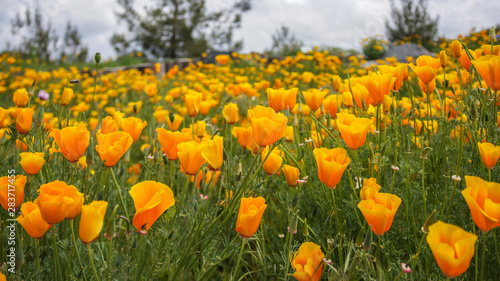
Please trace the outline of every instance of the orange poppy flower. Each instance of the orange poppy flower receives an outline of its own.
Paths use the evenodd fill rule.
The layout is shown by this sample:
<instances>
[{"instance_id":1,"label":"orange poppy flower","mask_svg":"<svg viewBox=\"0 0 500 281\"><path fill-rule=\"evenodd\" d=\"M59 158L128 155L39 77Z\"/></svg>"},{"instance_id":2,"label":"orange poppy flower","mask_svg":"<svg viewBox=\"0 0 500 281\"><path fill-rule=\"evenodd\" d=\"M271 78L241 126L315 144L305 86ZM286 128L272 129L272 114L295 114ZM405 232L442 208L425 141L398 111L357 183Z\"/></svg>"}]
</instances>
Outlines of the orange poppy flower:
<instances>
[{"instance_id":1,"label":"orange poppy flower","mask_svg":"<svg viewBox=\"0 0 500 281\"><path fill-rule=\"evenodd\" d=\"M451 47L453 57L456 58L460 58L460 57L462 53L462 47L461 43L457 40L453 40L450 44L450 49Z\"/></svg>"},{"instance_id":2,"label":"orange poppy flower","mask_svg":"<svg viewBox=\"0 0 500 281\"><path fill-rule=\"evenodd\" d=\"M205 143L203 150L201 152L202 157L207 161L207 165L210 170L219 170L222 165L223 161L223 137L215 135L212 139Z\"/></svg>"},{"instance_id":3,"label":"orange poppy flower","mask_svg":"<svg viewBox=\"0 0 500 281\"><path fill-rule=\"evenodd\" d=\"M84 201L83 193L80 193L74 185L68 185L62 181L54 181L49 183L41 185L39 191L39 196L35 199L34 203L37 204L40 209L42 217L48 224L55 224L60 222L65 218L72 219L79 215Z\"/></svg>"},{"instance_id":4,"label":"orange poppy flower","mask_svg":"<svg viewBox=\"0 0 500 281\"><path fill-rule=\"evenodd\" d=\"M373 100L370 95L367 88L361 84L356 84L351 87L352 90L351 93L358 108L365 109L371 104L373 103ZM365 105L363 107L363 100Z\"/></svg>"},{"instance_id":5,"label":"orange poppy flower","mask_svg":"<svg viewBox=\"0 0 500 281\"><path fill-rule=\"evenodd\" d=\"M100 233L102 229L107 207L109 202L103 201L94 201L89 204L82 207L79 229L79 236L81 240L84 244L90 243L98 239Z\"/></svg>"},{"instance_id":6,"label":"orange poppy flower","mask_svg":"<svg viewBox=\"0 0 500 281\"><path fill-rule=\"evenodd\" d=\"M361 77L360 81L368 90L369 94L373 101L375 105L382 104L383 102L384 95L389 95L392 88L396 79L391 73L381 74L370 73L370 75Z\"/></svg>"},{"instance_id":7,"label":"orange poppy flower","mask_svg":"<svg viewBox=\"0 0 500 281\"><path fill-rule=\"evenodd\" d=\"M278 172L282 164L283 160L282 155L281 157L281 152L278 148L274 148L267 158L263 165L263 169L268 175L272 175ZM269 151L269 146L268 146L262 151L261 156L262 162L265 159Z\"/></svg>"},{"instance_id":8,"label":"orange poppy flower","mask_svg":"<svg viewBox=\"0 0 500 281\"><path fill-rule=\"evenodd\" d=\"M295 106L298 92L298 88L290 88L292 89L284 90L283 95L283 109L285 110L289 109L291 111Z\"/></svg>"},{"instance_id":9,"label":"orange poppy flower","mask_svg":"<svg viewBox=\"0 0 500 281\"><path fill-rule=\"evenodd\" d=\"M64 106L68 105L71 101L73 97L74 92L72 88L64 88L60 101L60 104Z\"/></svg>"},{"instance_id":10,"label":"orange poppy flower","mask_svg":"<svg viewBox=\"0 0 500 281\"><path fill-rule=\"evenodd\" d=\"M333 190L340 181L343 174L350 162L350 158L347 156L347 152L345 149L338 147L332 149L322 148L315 148L313 151L314 156L318 166L318 175L320 180L327 185L328 189L329 188Z\"/></svg>"},{"instance_id":11,"label":"orange poppy flower","mask_svg":"<svg viewBox=\"0 0 500 281\"><path fill-rule=\"evenodd\" d=\"M21 215L17 219L17 220L31 237L39 239L43 237L46 232L50 229L51 225L49 224L42 218L40 210L38 206L32 202L27 202L21 205Z\"/></svg>"},{"instance_id":12,"label":"orange poppy flower","mask_svg":"<svg viewBox=\"0 0 500 281\"><path fill-rule=\"evenodd\" d=\"M439 221L429 227L429 232L426 238L429 246L435 258L437 263L442 271L447 277L452 278L462 274L468 269L471 260L474 255L475 248L475 244L477 240L477 236L464 230L457 226Z\"/></svg>"},{"instance_id":13,"label":"orange poppy flower","mask_svg":"<svg viewBox=\"0 0 500 281\"><path fill-rule=\"evenodd\" d=\"M295 253L291 262L292 267L295 271L293 277L299 281L316 281L320 280L323 272L324 263L323 262L324 254L321 250L320 246L312 242L304 242L299 248L298 252Z\"/></svg>"},{"instance_id":14,"label":"orange poppy flower","mask_svg":"<svg viewBox=\"0 0 500 281\"><path fill-rule=\"evenodd\" d=\"M189 175L195 175L201 168L206 162L205 158L202 157L202 151L204 150L206 143L198 143L194 141L188 141L186 142L182 142L177 145L178 152L177 154L180 161L181 166L185 173Z\"/></svg>"},{"instance_id":15,"label":"orange poppy flower","mask_svg":"<svg viewBox=\"0 0 500 281\"><path fill-rule=\"evenodd\" d=\"M364 145L366 140L366 136L371 127L373 123L373 120L366 118L359 118L352 114L344 113L340 113L337 115L337 119L336 123L339 130L344 141L350 148L355 150Z\"/></svg>"},{"instance_id":16,"label":"orange poppy flower","mask_svg":"<svg viewBox=\"0 0 500 281\"><path fill-rule=\"evenodd\" d=\"M239 114L237 105L234 103L230 103L225 105L223 111L222 109L222 113L225 119L228 124L233 124L237 122L239 117Z\"/></svg>"},{"instance_id":17,"label":"orange poppy flower","mask_svg":"<svg viewBox=\"0 0 500 281\"><path fill-rule=\"evenodd\" d=\"M360 201L358 207L363 214L368 224L371 225L371 229L376 235L381 236L390 229L395 215L402 201L398 196L387 193L379 193L374 186L369 187L363 192L366 199Z\"/></svg>"},{"instance_id":18,"label":"orange poppy flower","mask_svg":"<svg viewBox=\"0 0 500 281\"><path fill-rule=\"evenodd\" d=\"M300 172L298 168L285 164L281 169L283 173L287 183L290 187L294 187L298 185L297 179L298 181L299 179Z\"/></svg>"},{"instance_id":19,"label":"orange poppy flower","mask_svg":"<svg viewBox=\"0 0 500 281\"><path fill-rule=\"evenodd\" d=\"M493 169L498 161L500 157L500 146L495 146L494 144L488 143L487 142L483 143L478 142L478 146L482 160L487 169Z\"/></svg>"},{"instance_id":20,"label":"orange poppy flower","mask_svg":"<svg viewBox=\"0 0 500 281\"><path fill-rule=\"evenodd\" d=\"M479 73L481 77L489 87L493 90L500 90L500 56L494 56L492 57L480 57L478 60L472 61L472 63Z\"/></svg>"},{"instance_id":21,"label":"orange poppy flower","mask_svg":"<svg viewBox=\"0 0 500 281\"><path fill-rule=\"evenodd\" d=\"M16 111L16 127L17 131L21 134L25 134L29 132L31 128L32 124L33 115L34 111L33 108L17 108Z\"/></svg>"},{"instance_id":22,"label":"orange poppy flower","mask_svg":"<svg viewBox=\"0 0 500 281\"><path fill-rule=\"evenodd\" d=\"M472 218L477 226L482 230L486 232L496 227L500 226L500 184L498 183L485 181L478 177L472 176L465 176L465 179L467 188L462 191L462 194L468 205L471 213Z\"/></svg>"},{"instance_id":23,"label":"orange poppy flower","mask_svg":"<svg viewBox=\"0 0 500 281\"><path fill-rule=\"evenodd\" d=\"M26 176L22 175L15 175L15 177L11 176L5 176L0 178L0 203L2 207L6 210L11 210L16 209L23 203L24 197L24 191L27 180ZM12 194L16 201L12 202L10 199Z\"/></svg>"},{"instance_id":24,"label":"orange poppy flower","mask_svg":"<svg viewBox=\"0 0 500 281\"><path fill-rule=\"evenodd\" d=\"M416 61L417 66L430 66L433 68L437 69L441 68L441 61L439 58L435 58L431 56L426 55L422 55L417 58Z\"/></svg>"},{"instance_id":25,"label":"orange poppy flower","mask_svg":"<svg viewBox=\"0 0 500 281\"><path fill-rule=\"evenodd\" d=\"M104 164L109 167L116 165L116 164L126 152L132 144L133 140L130 134L126 132L120 131L107 134L103 134L98 132L96 136L97 140L96 150Z\"/></svg>"},{"instance_id":26,"label":"orange poppy flower","mask_svg":"<svg viewBox=\"0 0 500 281\"><path fill-rule=\"evenodd\" d=\"M121 129L126 132L130 134L133 140L134 144L139 138L142 133L143 129L147 126L147 122L135 117L127 117L129 118L124 118L121 123Z\"/></svg>"},{"instance_id":27,"label":"orange poppy flower","mask_svg":"<svg viewBox=\"0 0 500 281\"><path fill-rule=\"evenodd\" d=\"M284 115L280 113L277 113L271 108L258 105L254 108L248 111L248 117L250 118L252 126L252 134L255 141L259 146L264 147L272 144L279 139L283 137L287 126L288 118Z\"/></svg>"},{"instance_id":28,"label":"orange poppy flower","mask_svg":"<svg viewBox=\"0 0 500 281\"><path fill-rule=\"evenodd\" d=\"M259 149L259 145L254 140L251 127L233 127L232 131L232 135L236 138L237 138L238 143L244 148L246 148L251 151L255 154L257 153Z\"/></svg>"},{"instance_id":29,"label":"orange poppy flower","mask_svg":"<svg viewBox=\"0 0 500 281\"><path fill-rule=\"evenodd\" d=\"M77 127L66 127L60 130L58 129L53 129L54 138L59 147L60 152L62 153L65 158L71 162L75 162L79 160L85 153L90 141L90 132L87 130L85 125L81 125Z\"/></svg>"},{"instance_id":30,"label":"orange poppy flower","mask_svg":"<svg viewBox=\"0 0 500 281\"><path fill-rule=\"evenodd\" d=\"M29 96L27 90L23 88L16 90L13 95L13 100L17 107L23 107L27 105L29 101Z\"/></svg>"},{"instance_id":31,"label":"orange poppy flower","mask_svg":"<svg viewBox=\"0 0 500 281\"><path fill-rule=\"evenodd\" d=\"M169 208L174 205L175 201L172 190L165 184L153 181L143 181L132 186L129 192L134 202L136 212L133 219L132 224L136 227L138 232L145 234L157 219Z\"/></svg>"},{"instance_id":32,"label":"orange poppy flower","mask_svg":"<svg viewBox=\"0 0 500 281\"><path fill-rule=\"evenodd\" d=\"M256 198L241 198L241 201L238 215L236 225L236 231L244 238L248 238L254 235L258 228L264 212L267 207L264 197L258 197Z\"/></svg>"},{"instance_id":33,"label":"orange poppy flower","mask_svg":"<svg viewBox=\"0 0 500 281\"><path fill-rule=\"evenodd\" d=\"M471 61L465 50L462 49L461 54L460 58L459 56L459 61L463 68L468 71L470 70L471 62ZM475 52L471 51L469 52L473 58L473 60L476 60L477 56Z\"/></svg>"},{"instance_id":34,"label":"orange poppy flower","mask_svg":"<svg viewBox=\"0 0 500 281\"><path fill-rule=\"evenodd\" d=\"M20 155L21 159L19 163L20 163L23 169L27 174L32 175L37 174L40 170L45 162L44 157L44 153L38 152L22 152L24 153L20 153Z\"/></svg>"},{"instance_id":35,"label":"orange poppy flower","mask_svg":"<svg viewBox=\"0 0 500 281\"><path fill-rule=\"evenodd\" d=\"M324 99L323 104L324 108L327 113L329 113L332 118L336 118L338 111L338 101L342 102L342 97L339 97L339 95L329 95Z\"/></svg>"},{"instance_id":36,"label":"orange poppy flower","mask_svg":"<svg viewBox=\"0 0 500 281\"><path fill-rule=\"evenodd\" d=\"M193 117L197 115L199 111L203 94L201 92L191 91L185 94L185 103L187 110L188 116Z\"/></svg>"},{"instance_id":37,"label":"orange poppy flower","mask_svg":"<svg viewBox=\"0 0 500 281\"><path fill-rule=\"evenodd\" d=\"M320 91L319 89L312 89L308 91L302 91L302 93L307 104L311 110L315 111L320 108L325 97L328 92L327 90Z\"/></svg>"},{"instance_id":38,"label":"orange poppy flower","mask_svg":"<svg viewBox=\"0 0 500 281\"><path fill-rule=\"evenodd\" d=\"M269 88L267 90L266 89L269 106L269 107L273 108L277 113L283 109L284 105L283 95L285 90L284 91L284 88L277 89Z\"/></svg>"},{"instance_id":39,"label":"orange poppy flower","mask_svg":"<svg viewBox=\"0 0 500 281\"><path fill-rule=\"evenodd\" d=\"M416 66L410 65L412 69L417 75L420 80L421 81L425 84L428 84L434 80L437 74L437 69L427 65L423 66Z\"/></svg>"},{"instance_id":40,"label":"orange poppy flower","mask_svg":"<svg viewBox=\"0 0 500 281\"><path fill-rule=\"evenodd\" d=\"M221 65L226 65L230 59L230 57L231 56L227 55L220 54L215 57L216 62L217 62Z\"/></svg>"},{"instance_id":41,"label":"orange poppy flower","mask_svg":"<svg viewBox=\"0 0 500 281\"><path fill-rule=\"evenodd\" d=\"M103 120L102 118L101 129L101 133L106 134L118 131L118 126L116 120L112 118L114 117L108 116L106 116Z\"/></svg>"},{"instance_id":42,"label":"orange poppy flower","mask_svg":"<svg viewBox=\"0 0 500 281\"><path fill-rule=\"evenodd\" d=\"M163 128L157 128L156 130L158 134L157 138L161 145L165 154L170 160L175 160L179 158L177 154L178 150L177 145L183 142L190 141L193 139L189 135L178 131L173 132L167 130Z\"/></svg>"}]
</instances>

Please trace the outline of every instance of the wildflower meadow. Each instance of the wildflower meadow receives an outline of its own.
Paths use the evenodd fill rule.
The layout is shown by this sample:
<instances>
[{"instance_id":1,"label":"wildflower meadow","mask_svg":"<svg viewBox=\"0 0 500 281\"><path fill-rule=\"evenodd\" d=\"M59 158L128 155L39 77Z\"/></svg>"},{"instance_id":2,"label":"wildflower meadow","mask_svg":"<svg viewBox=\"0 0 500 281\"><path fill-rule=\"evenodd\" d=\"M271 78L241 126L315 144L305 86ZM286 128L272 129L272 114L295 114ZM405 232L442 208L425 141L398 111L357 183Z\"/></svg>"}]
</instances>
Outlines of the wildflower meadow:
<instances>
[{"instance_id":1,"label":"wildflower meadow","mask_svg":"<svg viewBox=\"0 0 500 281\"><path fill-rule=\"evenodd\" d=\"M317 48L291 56L268 59L255 54L219 54L214 64L195 58L185 67L174 66L167 69L160 62L142 71L135 69L104 72L99 52L95 54L94 63L84 70L75 66L38 68L36 63L7 52L0 56L0 126L1 280L419 280L498 280L500 265L500 169L497 164L500 154L500 48L494 28L469 36L441 42L438 54L399 61L390 57L368 65L361 56L340 57ZM475 48L467 47L472 37L482 42Z\"/></svg>"}]
</instances>

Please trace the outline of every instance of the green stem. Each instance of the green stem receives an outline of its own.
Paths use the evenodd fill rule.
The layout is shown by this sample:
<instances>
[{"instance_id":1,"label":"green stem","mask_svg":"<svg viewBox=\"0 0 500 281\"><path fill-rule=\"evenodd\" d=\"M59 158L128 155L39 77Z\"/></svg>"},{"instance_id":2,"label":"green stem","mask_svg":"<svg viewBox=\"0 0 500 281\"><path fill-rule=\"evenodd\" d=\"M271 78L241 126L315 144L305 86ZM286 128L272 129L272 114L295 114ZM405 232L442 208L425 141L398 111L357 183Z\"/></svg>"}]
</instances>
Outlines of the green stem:
<instances>
[{"instance_id":1,"label":"green stem","mask_svg":"<svg viewBox=\"0 0 500 281\"><path fill-rule=\"evenodd\" d=\"M286 256L290 256L291 246L293 235L293 233L288 233L287 235L288 241L285 254ZM284 279L282 280L287 280L289 267L290 263L286 261L285 266Z\"/></svg>"},{"instance_id":2,"label":"green stem","mask_svg":"<svg viewBox=\"0 0 500 281\"><path fill-rule=\"evenodd\" d=\"M39 239L34 238L35 244L35 275L38 280L39 277L40 264L39 255Z\"/></svg>"},{"instance_id":3,"label":"green stem","mask_svg":"<svg viewBox=\"0 0 500 281\"><path fill-rule=\"evenodd\" d=\"M62 277L62 275L59 264L59 258L57 246L56 231L56 226L52 227L52 237L54 258L55 268L58 280L64 280Z\"/></svg>"},{"instance_id":4,"label":"green stem","mask_svg":"<svg viewBox=\"0 0 500 281\"><path fill-rule=\"evenodd\" d=\"M114 181L120 200L122 207L124 210L127 218L129 218L129 215L127 207L123 197L122 196L121 192L121 188L118 183L117 181L113 170L112 167L109 167L109 168L111 171L112 177Z\"/></svg>"},{"instance_id":5,"label":"green stem","mask_svg":"<svg viewBox=\"0 0 500 281\"><path fill-rule=\"evenodd\" d=\"M422 188L423 204L424 218L427 218L427 214L426 213L427 209L426 206L427 196L425 186L425 159L422 159Z\"/></svg>"},{"instance_id":6,"label":"green stem","mask_svg":"<svg viewBox=\"0 0 500 281\"><path fill-rule=\"evenodd\" d=\"M486 262L486 232L483 232L482 230L483 236L483 245L482 254L481 267L481 271L480 280L485 280L484 277L484 269Z\"/></svg>"},{"instance_id":7,"label":"green stem","mask_svg":"<svg viewBox=\"0 0 500 281\"><path fill-rule=\"evenodd\" d=\"M493 235L494 243L495 247L496 259L499 264L500 267L500 258L498 249L497 245L498 245L496 240L496 236L495 231L493 231Z\"/></svg>"},{"instance_id":8,"label":"green stem","mask_svg":"<svg viewBox=\"0 0 500 281\"><path fill-rule=\"evenodd\" d=\"M73 245L76 253L80 268L81 272L82 271L84 279L87 280L87 279L83 265L83 264L81 260L79 252L76 241L76 237L74 232L74 228L73 225L74 219L73 219L71 220L70 221L70 226L71 230L72 238Z\"/></svg>"},{"instance_id":9,"label":"green stem","mask_svg":"<svg viewBox=\"0 0 500 281\"><path fill-rule=\"evenodd\" d=\"M91 262L91 266L93 271L94 276L96 280L100 280L100 279L97 273L94 263L92 255L91 243L88 243L87 246L88 253L90 262Z\"/></svg>"},{"instance_id":10,"label":"green stem","mask_svg":"<svg viewBox=\"0 0 500 281\"><path fill-rule=\"evenodd\" d=\"M236 276L239 270L240 265L242 256L244 249L245 243L246 245L247 238L243 238L237 262L232 275L231 278L231 280L235 280L235 276Z\"/></svg>"},{"instance_id":11,"label":"green stem","mask_svg":"<svg viewBox=\"0 0 500 281\"><path fill-rule=\"evenodd\" d=\"M110 275L111 259L112 242L112 239L109 239L108 242L108 252L107 263L107 267L106 280L109 281Z\"/></svg>"}]
</instances>

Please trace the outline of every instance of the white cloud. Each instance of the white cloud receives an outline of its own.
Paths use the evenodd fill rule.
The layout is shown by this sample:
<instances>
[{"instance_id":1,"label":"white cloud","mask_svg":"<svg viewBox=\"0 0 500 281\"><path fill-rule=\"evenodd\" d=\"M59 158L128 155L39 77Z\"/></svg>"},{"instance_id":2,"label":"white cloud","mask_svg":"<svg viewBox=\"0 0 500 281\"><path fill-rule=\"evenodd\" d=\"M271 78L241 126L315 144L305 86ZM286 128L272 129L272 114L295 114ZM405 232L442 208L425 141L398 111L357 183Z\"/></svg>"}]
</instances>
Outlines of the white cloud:
<instances>
[{"instance_id":1,"label":"white cloud","mask_svg":"<svg viewBox=\"0 0 500 281\"><path fill-rule=\"evenodd\" d=\"M361 39L370 35L385 33L384 21L390 17L390 7L389 0L364 0L342 1L320 0L309 1L305 0L253 0L251 10L243 15L242 28L235 32L236 39L244 39L244 52L261 51L272 46L271 37L282 24L289 27L291 32L308 47L319 45L337 46L345 48L358 48ZM93 0L83 1L61 0L38 0L46 19L49 18L61 37L69 19L78 28L91 53L100 51L105 59L115 55L109 40L113 32L126 29L123 23L118 26L114 11L119 8L115 0ZM439 28L439 35L450 37L468 33L472 27L485 28L500 23L497 14L500 9L500 2L487 0L431 0L428 5L431 16L440 15ZM28 6L34 7L37 0L2 0L2 8L0 12L0 36L3 42L0 49L4 48L7 41L12 41L10 30L10 21L18 11L24 10ZM233 0L208 0L207 4L209 9L229 6ZM148 5L154 1L136 0L135 6L141 11L143 6Z\"/></svg>"}]
</instances>

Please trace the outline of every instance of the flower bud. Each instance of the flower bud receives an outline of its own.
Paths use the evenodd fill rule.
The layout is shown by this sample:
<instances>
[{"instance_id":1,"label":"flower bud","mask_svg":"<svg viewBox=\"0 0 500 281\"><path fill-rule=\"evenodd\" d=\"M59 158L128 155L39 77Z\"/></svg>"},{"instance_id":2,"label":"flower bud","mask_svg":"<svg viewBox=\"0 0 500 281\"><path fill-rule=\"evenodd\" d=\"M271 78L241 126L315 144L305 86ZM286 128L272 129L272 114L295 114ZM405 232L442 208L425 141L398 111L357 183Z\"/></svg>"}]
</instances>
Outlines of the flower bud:
<instances>
[{"instance_id":1,"label":"flower bud","mask_svg":"<svg viewBox=\"0 0 500 281\"><path fill-rule=\"evenodd\" d=\"M489 37L488 41L494 43L492 42L496 42L497 41L496 36L495 30L493 26L489 31Z\"/></svg>"},{"instance_id":2,"label":"flower bud","mask_svg":"<svg viewBox=\"0 0 500 281\"><path fill-rule=\"evenodd\" d=\"M293 216L288 227L288 232L292 234L298 233L297 232L298 214L299 211L297 211Z\"/></svg>"},{"instance_id":3,"label":"flower bud","mask_svg":"<svg viewBox=\"0 0 500 281\"><path fill-rule=\"evenodd\" d=\"M429 225L430 227L433 223L434 224L436 209L434 209L434 210L431 214L427 219L424 225L420 230L426 234L430 233L429 232Z\"/></svg>"},{"instance_id":4,"label":"flower bud","mask_svg":"<svg viewBox=\"0 0 500 281\"><path fill-rule=\"evenodd\" d=\"M95 61L98 65L101 59L101 57L100 52L96 52L95 56L94 59L95 57Z\"/></svg>"},{"instance_id":5,"label":"flower bud","mask_svg":"<svg viewBox=\"0 0 500 281\"><path fill-rule=\"evenodd\" d=\"M118 204L116 204L108 220L106 231L104 234L104 235L108 240L112 240L115 236L116 238L116 227L115 223L116 213L118 208Z\"/></svg>"}]
</instances>

